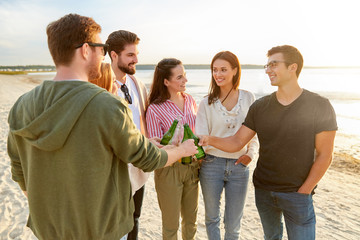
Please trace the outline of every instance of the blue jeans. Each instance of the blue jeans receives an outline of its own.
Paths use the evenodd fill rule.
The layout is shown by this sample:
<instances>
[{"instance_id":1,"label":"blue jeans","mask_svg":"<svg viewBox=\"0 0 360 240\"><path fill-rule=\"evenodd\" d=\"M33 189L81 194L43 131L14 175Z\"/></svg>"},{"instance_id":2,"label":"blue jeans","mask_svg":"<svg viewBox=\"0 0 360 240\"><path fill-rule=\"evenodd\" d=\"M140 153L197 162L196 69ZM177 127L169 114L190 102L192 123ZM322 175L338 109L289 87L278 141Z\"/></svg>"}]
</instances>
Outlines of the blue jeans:
<instances>
[{"instance_id":1,"label":"blue jeans","mask_svg":"<svg viewBox=\"0 0 360 240\"><path fill-rule=\"evenodd\" d=\"M128 234L127 234L123 236L120 240L127 240Z\"/></svg>"},{"instance_id":2,"label":"blue jeans","mask_svg":"<svg viewBox=\"0 0 360 240\"><path fill-rule=\"evenodd\" d=\"M283 233L283 222L282 218L284 217L289 240L311 240L315 239L315 229L316 219L313 204L312 195L301 194L296 192L274 192L261 189L255 187L255 196L256 204L261 220L263 228L265 240L271 240L282 239Z\"/></svg>"},{"instance_id":3,"label":"blue jeans","mask_svg":"<svg viewBox=\"0 0 360 240\"><path fill-rule=\"evenodd\" d=\"M202 163L200 170L200 182L204 200L205 210L205 221L208 239L211 240L217 240L221 239L220 234L220 200L223 189L225 189L225 211L224 215L225 235L225 240L232 239L239 239L240 229L240 223L243 213L249 178L249 171L248 167L241 164L235 165L236 159L223 158L214 156L208 154Z\"/></svg>"}]
</instances>

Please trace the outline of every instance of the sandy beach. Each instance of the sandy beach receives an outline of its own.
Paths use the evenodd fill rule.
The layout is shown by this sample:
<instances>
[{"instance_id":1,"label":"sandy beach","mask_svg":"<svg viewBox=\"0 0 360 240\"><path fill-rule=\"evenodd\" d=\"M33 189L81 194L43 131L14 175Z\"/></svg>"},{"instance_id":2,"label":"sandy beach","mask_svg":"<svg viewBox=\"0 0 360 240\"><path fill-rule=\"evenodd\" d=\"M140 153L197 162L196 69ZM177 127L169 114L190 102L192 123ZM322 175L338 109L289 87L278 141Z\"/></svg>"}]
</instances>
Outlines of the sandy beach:
<instances>
[{"instance_id":1,"label":"sandy beach","mask_svg":"<svg viewBox=\"0 0 360 240\"><path fill-rule=\"evenodd\" d=\"M360 239L360 180L359 176L360 170L360 137L338 133L336 137L333 163L324 177L320 182L314 196L315 209L317 216L317 239L327 239L349 240ZM21 240L37 239L26 226L28 214L28 207L26 198L16 183L11 179L10 162L6 149L8 129L7 118L10 108L19 96L35 87L40 81L26 75L11 76L5 75L0 75L0 193L0 240L16 239ZM146 190L142 214L140 221L139 239L161 239L161 214L158 206L153 177L152 175L146 185ZM254 201L254 188L250 183L241 229L241 239L263 239L263 234L259 218ZM207 239L204 221L204 206L201 193L199 203L197 239ZM251 176L256 162L251 162L250 167Z\"/></svg>"}]
</instances>

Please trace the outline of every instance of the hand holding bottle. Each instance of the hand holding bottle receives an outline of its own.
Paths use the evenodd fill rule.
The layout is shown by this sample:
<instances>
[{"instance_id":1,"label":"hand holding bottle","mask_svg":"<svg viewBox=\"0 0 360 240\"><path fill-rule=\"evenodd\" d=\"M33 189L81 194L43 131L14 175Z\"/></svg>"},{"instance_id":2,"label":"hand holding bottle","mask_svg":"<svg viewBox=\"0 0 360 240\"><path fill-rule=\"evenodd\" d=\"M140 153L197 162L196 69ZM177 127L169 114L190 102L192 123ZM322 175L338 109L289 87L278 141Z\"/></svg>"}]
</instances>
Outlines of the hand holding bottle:
<instances>
[{"instance_id":1,"label":"hand holding bottle","mask_svg":"<svg viewBox=\"0 0 360 240\"><path fill-rule=\"evenodd\" d=\"M182 156L180 157L186 157L194 155L198 153L198 149L194 142L194 139L189 139L183 142L179 145L180 151L182 151Z\"/></svg>"},{"instance_id":2,"label":"hand holding bottle","mask_svg":"<svg viewBox=\"0 0 360 240\"><path fill-rule=\"evenodd\" d=\"M180 159L184 157L190 156L194 155L198 153L197 146L195 146L194 141L194 139L190 139L181 143L179 146L171 145L164 146L163 149L164 150L167 152L168 156L168 160L165 166L169 166Z\"/></svg>"},{"instance_id":3,"label":"hand holding bottle","mask_svg":"<svg viewBox=\"0 0 360 240\"><path fill-rule=\"evenodd\" d=\"M194 143L198 150L198 153L193 156L185 157L181 159L181 163L184 164L191 164L193 160L200 160L204 158L205 158L206 155L203 148L202 147L198 145L199 139L198 137L194 135L194 134L187 123L185 123L184 126L184 134L183 141L185 141L188 139L193 139L194 141Z\"/></svg>"},{"instance_id":4,"label":"hand holding bottle","mask_svg":"<svg viewBox=\"0 0 360 240\"><path fill-rule=\"evenodd\" d=\"M160 144L161 139L157 137L152 137L154 138L149 138L149 141L155 145L156 146L160 148L161 148L164 146Z\"/></svg>"},{"instance_id":5,"label":"hand holding bottle","mask_svg":"<svg viewBox=\"0 0 360 240\"><path fill-rule=\"evenodd\" d=\"M199 135L198 137L200 138L199 143L200 146L208 146L209 144L209 137L211 136L205 135Z\"/></svg>"},{"instance_id":6,"label":"hand holding bottle","mask_svg":"<svg viewBox=\"0 0 360 240\"><path fill-rule=\"evenodd\" d=\"M168 131L164 134L160 142L160 144L165 145L163 146L171 144L176 145L178 144L174 144L173 143L173 142L175 134L177 135L179 131L178 126L179 120L177 119L175 119L172 124Z\"/></svg>"}]
</instances>

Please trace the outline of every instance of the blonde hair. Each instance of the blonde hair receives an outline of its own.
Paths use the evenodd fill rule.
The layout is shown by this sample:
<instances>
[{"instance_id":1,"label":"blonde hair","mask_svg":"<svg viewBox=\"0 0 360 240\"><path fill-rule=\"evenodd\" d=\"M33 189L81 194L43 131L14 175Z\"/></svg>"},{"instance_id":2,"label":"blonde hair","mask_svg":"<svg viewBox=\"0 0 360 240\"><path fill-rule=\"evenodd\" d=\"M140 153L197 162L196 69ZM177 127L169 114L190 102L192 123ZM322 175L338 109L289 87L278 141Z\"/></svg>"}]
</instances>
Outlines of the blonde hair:
<instances>
[{"instance_id":1,"label":"blonde hair","mask_svg":"<svg viewBox=\"0 0 360 240\"><path fill-rule=\"evenodd\" d=\"M109 92L112 93L113 91L113 86L114 82L111 65L108 63L106 63L102 62L101 65L101 70L100 68L101 75L100 77L96 79L90 80L90 82L100 87L105 89Z\"/></svg>"}]
</instances>

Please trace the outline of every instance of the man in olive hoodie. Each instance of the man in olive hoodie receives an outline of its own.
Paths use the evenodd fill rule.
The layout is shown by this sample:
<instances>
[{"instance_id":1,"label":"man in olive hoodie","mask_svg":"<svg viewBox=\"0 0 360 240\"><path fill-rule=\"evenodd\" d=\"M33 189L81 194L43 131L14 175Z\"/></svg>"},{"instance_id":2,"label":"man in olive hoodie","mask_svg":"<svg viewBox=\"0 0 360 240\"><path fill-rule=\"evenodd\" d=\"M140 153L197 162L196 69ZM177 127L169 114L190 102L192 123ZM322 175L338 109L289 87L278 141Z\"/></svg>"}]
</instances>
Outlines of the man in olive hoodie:
<instances>
[{"instance_id":1,"label":"man in olive hoodie","mask_svg":"<svg viewBox=\"0 0 360 240\"><path fill-rule=\"evenodd\" d=\"M141 134L133 123L131 113L123 100L88 82L89 79L98 77L101 63L106 52L106 44L101 43L99 35L101 28L93 19L75 14L69 14L47 26L48 46L56 66L57 73L53 81L45 81L37 87L19 98L9 113L9 122L8 151L11 161L13 180L17 182L28 198L29 206L29 214L28 225L39 239L75 239L118 240L132 230L134 209L131 193L127 163L131 163L147 172L171 164L182 157L194 154L198 151L191 140L177 147L159 149Z\"/></svg>"}]
</instances>

